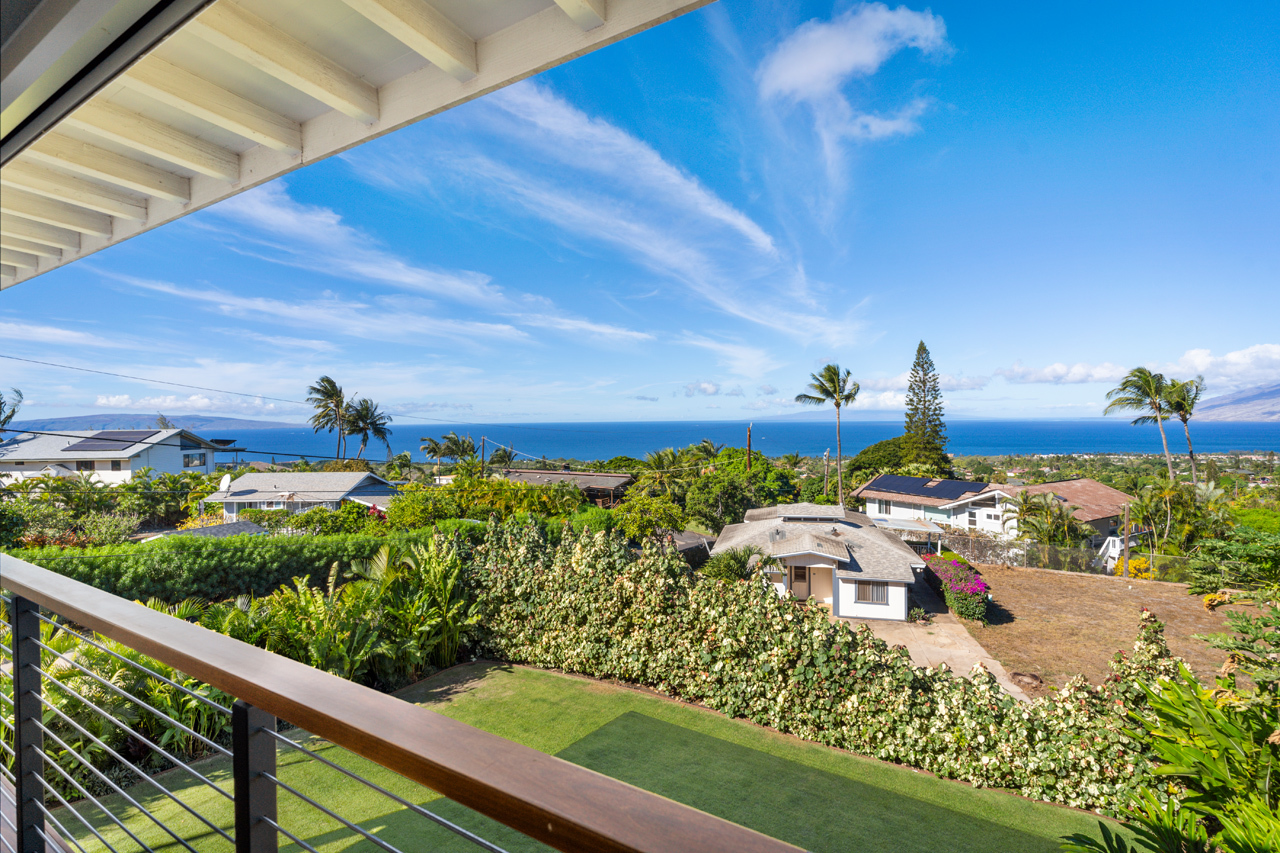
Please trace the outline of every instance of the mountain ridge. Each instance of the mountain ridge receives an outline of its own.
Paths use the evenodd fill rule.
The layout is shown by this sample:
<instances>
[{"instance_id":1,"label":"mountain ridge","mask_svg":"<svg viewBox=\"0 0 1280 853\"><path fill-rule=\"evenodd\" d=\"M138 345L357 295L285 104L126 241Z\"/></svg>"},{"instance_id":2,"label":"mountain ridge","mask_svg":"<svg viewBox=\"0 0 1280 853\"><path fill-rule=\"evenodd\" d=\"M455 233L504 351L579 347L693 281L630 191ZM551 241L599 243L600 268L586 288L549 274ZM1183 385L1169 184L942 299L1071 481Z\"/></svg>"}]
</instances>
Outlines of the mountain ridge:
<instances>
[{"instance_id":1,"label":"mountain ridge","mask_svg":"<svg viewBox=\"0 0 1280 853\"><path fill-rule=\"evenodd\" d=\"M1280 421L1280 383L1256 386L1205 400L1198 405L1194 413L1195 418L1207 421L1264 421L1269 422Z\"/></svg>"},{"instance_id":2,"label":"mountain ridge","mask_svg":"<svg viewBox=\"0 0 1280 853\"><path fill-rule=\"evenodd\" d=\"M157 420L155 415L129 413L106 413L100 414L14 421L9 425L9 429L28 430L110 430L154 428ZM266 429L303 427L303 424L192 414L166 416L176 427L193 431L204 429Z\"/></svg>"}]
</instances>

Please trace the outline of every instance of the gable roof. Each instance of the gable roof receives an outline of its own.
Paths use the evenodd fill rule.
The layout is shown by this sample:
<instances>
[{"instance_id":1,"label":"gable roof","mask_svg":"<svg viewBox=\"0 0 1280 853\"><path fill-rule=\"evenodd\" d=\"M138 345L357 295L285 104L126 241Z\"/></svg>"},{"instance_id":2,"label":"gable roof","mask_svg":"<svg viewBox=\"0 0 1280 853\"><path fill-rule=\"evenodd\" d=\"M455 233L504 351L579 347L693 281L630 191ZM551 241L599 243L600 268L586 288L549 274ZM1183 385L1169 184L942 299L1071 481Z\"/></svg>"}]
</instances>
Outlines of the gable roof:
<instances>
[{"instance_id":1,"label":"gable roof","mask_svg":"<svg viewBox=\"0 0 1280 853\"><path fill-rule=\"evenodd\" d=\"M393 484L374 474L361 472L256 472L243 475L232 482L227 490L216 492L203 499L207 502L246 502L280 500L312 503L329 502L352 499L367 503L372 498L391 498L399 492Z\"/></svg>"},{"instance_id":2,"label":"gable roof","mask_svg":"<svg viewBox=\"0 0 1280 853\"><path fill-rule=\"evenodd\" d=\"M780 558L804 555L812 555L828 559L835 564L841 576L911 583L915 578L912 565L922 565L919 557L897 537L890 533L877 529L863 515L866 525L842 521L816 523L766 519L754 520L727 526L722 530L712 550L713 555L734 548L749 546L757 548L767 555Z\"/></svg>"},{"instance_id":3,"label":"gable roof","mask_svg":"<svg viewBox=\"0 0 1280 853\"><path fill-rule=\"evenodd\" d=\"M217 450L216 446L191 432L180 429L160 430L61 430L54 432L25 432L0 442L0 461L38 461L71 462L78 460L99 460L128 459L139 455L153 445L177 446L172 438L187 439L204 449Z\"/></svg>"},{"instance_id":4,"label":"gable roof","mask_svg":"<svg viewBox=\"0 0 1280 853\"><path fill-rule=\"evenodd\" d=\"M744 517L745 522L775 519L781 519L785 521L846 521L861 525L870 526L872 521L864 514L849 510L842 506L807 503L794 503L747 510Z\"/></svg>"},{"instance_id":5,"label":"gable roof","mask_svg":"<svg viewBox=\"0 0 1280 853\"><path fill-rule=\"evenodd\" d=\"M864 491L872 491L892 494L937 499L942 499L947 502L954 501L970 493L980 492L989 487L987 483L953 480L943 480L924 477L912 477L886 474L877 476L854 492L858 496Z\"/></svg>"}]
</instances>

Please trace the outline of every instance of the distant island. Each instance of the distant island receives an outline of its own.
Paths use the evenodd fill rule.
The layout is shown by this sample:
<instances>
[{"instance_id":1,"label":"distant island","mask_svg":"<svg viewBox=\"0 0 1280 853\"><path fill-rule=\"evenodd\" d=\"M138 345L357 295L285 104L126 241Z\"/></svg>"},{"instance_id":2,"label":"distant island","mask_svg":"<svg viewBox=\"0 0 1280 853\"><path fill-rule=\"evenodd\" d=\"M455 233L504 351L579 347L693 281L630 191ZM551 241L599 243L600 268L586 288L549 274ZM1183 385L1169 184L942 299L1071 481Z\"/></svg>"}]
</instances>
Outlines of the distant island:
<instances>
[{"instance_id":1,"label":"distant island","mask_svg":"<svg viewBox=\"0 0 1280 853\"><path fill-rule=\"evenodd\" d=\"M1276 422L1280 421L1280 383L1269 385L1259 386L1205 400L1200 403L1194 412L1197 418L1208 421L1247 421Z\"/></svg>"},{"instance_id":2,"label":"distant island","mask_svg":"<svg viewBox=\"0 0 1280 853\"><path fill-rule=\"evenodd\" d=\"M29 430L97 430L142 429L155 427L157 418L156 414L130 413L106 413L89 415L15 421L10 424L10 429ZM197 414L165 415L176 427L191 430L212 429L216 430L298 428L306 424L233 418Z\"/></svg>"}]
</instances>

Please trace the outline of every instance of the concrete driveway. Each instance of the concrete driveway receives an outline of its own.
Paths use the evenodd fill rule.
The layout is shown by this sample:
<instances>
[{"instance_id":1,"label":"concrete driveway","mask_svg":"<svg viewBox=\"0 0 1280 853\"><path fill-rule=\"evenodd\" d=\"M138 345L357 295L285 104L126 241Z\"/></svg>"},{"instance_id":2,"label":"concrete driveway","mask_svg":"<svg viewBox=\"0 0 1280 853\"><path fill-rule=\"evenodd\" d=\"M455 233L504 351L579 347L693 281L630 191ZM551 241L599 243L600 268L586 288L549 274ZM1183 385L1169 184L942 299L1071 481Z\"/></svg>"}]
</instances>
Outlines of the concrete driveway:
<instances>
[{"instance_id":1,"label":"concrete driveway","mask_svg":"<svg viewBox=\"0 0 1280 853\"><path fill-rule=\"evenodd\" d=\"M912 594L924 609L934 616L929 624L844 618L839 621L867 624L873 633L891 646L901 645L907 648L914 665L935 667L945 662L955 674L967 676L975 664L982 663L1008 693L1019 700L1029 702L1029 696L1011 680L1009 674L968 631L956 616L951 614L928 586L919 579L911 588Z\"/></svg>"}]
</instances>

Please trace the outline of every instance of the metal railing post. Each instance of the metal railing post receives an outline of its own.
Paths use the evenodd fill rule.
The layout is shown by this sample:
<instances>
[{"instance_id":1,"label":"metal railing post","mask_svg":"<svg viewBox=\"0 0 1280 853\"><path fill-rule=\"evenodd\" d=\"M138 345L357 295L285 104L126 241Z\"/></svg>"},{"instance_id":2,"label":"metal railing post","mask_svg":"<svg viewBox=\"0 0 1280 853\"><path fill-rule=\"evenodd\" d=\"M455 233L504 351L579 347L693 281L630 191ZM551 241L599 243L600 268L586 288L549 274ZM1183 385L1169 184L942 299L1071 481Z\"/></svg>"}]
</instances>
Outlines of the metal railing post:
<instances>
[{"instance_id":1,"label":"metal railing post","mask_svg":"<svg viewBox=\"0 0 1280 853\"><path fill-rule=\"evenodd\" d=\"M260 818L266 817L274 823L277 819L277 792L275 783L263 774L276 775L276 745L270 734L276 731L276 717L238 699L232 707L235 832L236 853L277 853L278 837L276 829Z\"/></svg>"},{"instance_id":2,"label":"metal railing post","mask_svg":"<svg viewBox=\"0 0 1280 853\"><path fill-rule=\"evenodd\" d=\"M17 853L45 853L45 843L40 831L45 826L40 807L43 803L43 734L38 725L42 718L41 696L42 686L38 669L41 664L40 649L36 642L40 636L39 606L32 601L16 595L12 598L12 669L15 724L15 759L14 774L15 784Z\"/></svg>"}]
</instances>

